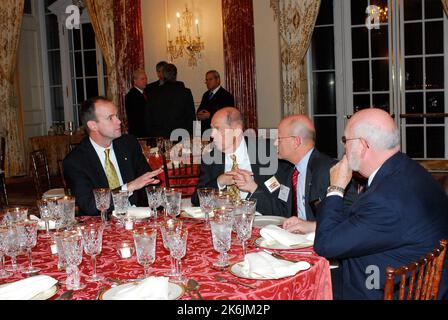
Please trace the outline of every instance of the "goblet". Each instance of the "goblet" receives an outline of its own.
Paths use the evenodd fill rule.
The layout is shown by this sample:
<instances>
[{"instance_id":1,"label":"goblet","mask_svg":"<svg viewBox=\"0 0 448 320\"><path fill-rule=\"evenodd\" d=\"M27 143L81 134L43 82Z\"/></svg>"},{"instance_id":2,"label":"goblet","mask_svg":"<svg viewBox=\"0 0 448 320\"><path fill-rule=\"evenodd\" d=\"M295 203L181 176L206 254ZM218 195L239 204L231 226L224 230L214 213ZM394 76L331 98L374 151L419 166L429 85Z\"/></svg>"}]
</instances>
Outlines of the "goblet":
<instances>
[{"instance_id":1,"label":"goblet","mask_svg":"<svg viewBox=\"0 0 448 320\"><path fill-rule=\"evenodd\" d=\"M111 194L111 190L107 188L98 188L93 190L96 205L97 209L101 212L101 218L104 225L106 225L108 220L107 211L108 210L110 206Z\"/></svg>"},{"instance_id":2,"label":"goblet","mask_svg":"<svg viewBox=\"0 0 448 320\"><path fill-rule=\"evenodd\" d=\"M177 191L173 189L169 189L165 191L166 197L166 204L168 213L174 220L180 213L181 203L181 199L182 193Z\"/></svg>"},{"instance_id":3,"label":"goblet","mask_svg":"<svg viewBox=\"0 0 448 320\"><path fill-rule=\"evenodd\" d=\"M149 267L154 263L156 256L156 242L157 230L152 228L142 227L134 231L133 237L137 255L137 259L138 263L144 267L144 276L145 278L149 276Z\"/></svg>"},{"instance_id":4,"label":"goblet","mask_svg":"<svg viewBox=\"0 0 448 320\"><path fill-rule=\"evenodd\" d=\"M176 275L175 282L184 283L186 280L182 273L181 266L181 259L185 256L186 252L188 234L188 230L184 229L177 232L168 232L166 235L168 241L168 245L170 250L170 254L175 260L176 271Z\"/></svg>"},{"instance_id":5,"label":"goblet","mask_svg":"<svg viewBox=\"0 0 448 320\"><path fill-rule=\"evenodd\" d=\"M85 280L91 282L95 282L100 281L104 279L104 277L97 274L96 269L96 256L101 253L102 249L102 239L104 227L103 225L95 224L91 224L81 229L82 235L82 239L84 251L87 255L91 256L93 271L93 275Z\"/></svg>"},{"instance_id":6,"label":"goblet","mask_svg":"<svg viewBox=\"0 0 448 320\"><path fill-rule=\"evenodd\" d=\"M150 215L154 220L154 224L157 225L157 208L161 205L162 201L162 197L161 192L162 192L161 188L152 186L145 188L147 196L149 206L151 211L151 215Z\"/></svg>"},{"instance_id":7,"label":"goblet","mask_svg":"<svg viewBox=\"0 0 448 320\"><path fill-rule=\"evenodd\" d=\"M12 208L7 208L3 210L2 209L2 214L4 217L4 221L8 224L26 220L27 218L28 212L28 208L24 207L10 207Z\"/></svg>"},{"instance_id":8,"label":"goblet","mask_svg":"<svg viewBox=\"0 0 448 320\"><path fill-rule=\"evenodd\" d=\"M3 279L12 276L12 273L5 270L4 267L4 259L7 249L8 232L8 228L4 226L0 226L0 279Z\"/></svg>"},{"instance_id":9,"label":"goblet","mask_svg":"<svg viewBox=\"0 0 448 320\"><path fill-rule=\"evenodd\" d=\"M160 226L164 248L170 252L169 243L167 234L171 232L179 233L182 229L182 224L183 224L181 220L167 219L169 220L164 221ZM176 274L176 270L174 258L173 258L170 253L171 269L167 275L170 276L175 276Z\"/></svg>"},{"instance_id":10,"label":"goblet","mask_svg":"<svg viewBox=\"0 0 448 320\"><path fill-rule=\"evenodd\" d=\"M59 199L58 200L58 204L62 205L62 220L61 222L62 226L65 226L67 230L70 230L76 222L75 217L75 197L69 196L65 196Z\"/></svg>"},{"instance_id":11,"label":"goblet","mask_svg":"<svg viewBox=\"0 0 448 320\"><path fill-rule=\"evenodd\" d=\"M49 203L47 200L43 199L44 200L37 200L37 205L39 209L40 214L40 218L44 221L45 225L45 230L46 230L45 234L41 234L41 238L46 239L51 239L51 235L49 229L49 222L51 219L51 212L49 207Z\"/></svg>"},{"instance_id":12,"label":"goblet","mask_svg":"<svg viewBox=\"0 0 448 320\"><path fill-rule=\"evenodd\" d=\"M199 188L197 191L199 199L200 205L201 210L204 215L204 229L206 230L210 230L210 226L209 215L212 212L215 205L215 197L217 190L212 188Z\"/></svg>"},{"instance_id":13,"label":"goblet","mask_svg":"<svg viewBox=\"0 0 448 320\"><path fill-rule=\"evenodd\" d=\"M45 200L47 200L50 213L51 219L55 221L55 228L58 230L62 228L64 224L64 204L58 201L63 198L57 197L53 198L49 198Z\"/></svg>"},{"instance_id":14,"label":"goblet","mask_svg":"<svg viewBox=\"0 0 448 320\"><path fill-rule=\"evenodd\" d=\"M238 240L241 242L243 250L243 256L244 258L247 253L247 249L246 242L251 238L252 232L252 228L255 215L254 213L246 213L242 212L244 213L234 215L234 220L233 224L235 227Z\"/></svg>"},{"instance_id":15,"label":"goblet","mask_svg":"<svg viewBox=\"0 0 448 320\"><path fill-rule=\"evenodd\" d=\"M32 248L36 247L37 241L38 221L32 220L26 220L20 223L23 224L24 238L24 246L27 250L29 262L29 268L22 270L22 273L29 274L34 274L40 271L40 268L33 267L32 256Z\"/></svg>"},{"instance_id":16,"label":"goblet","mask_svg":"<svg viewBox=\"0 0 448 320\"><path fill-rule=\"evenodd\" d=\"M7 227L6 243L6 255L10 257L11 259L11 263L12 267L9 271L16 273L18 269L17 260L17 254L18 256L21 250L21 234L22 230L19 226L18 228L16 224L12 224Z\"/></svg>"},{"instance_id":17,"label":"goblet","mask_svg":"<svg viewBox=\"0 0 448 320\"><path fill-rule=\"evenodd\" d=\"M119 190L117 191L113 191L112 194L112 199L113 199L115 215L116 215L118 219L120 224L124 226L124 219L127 214L129 205L129 192L125 190Z\"/></svg>"},{"instance_id":18,"label":"goblet","mask_svg":"<svg viewBox=\"0 0 448 320\"><path fill-rule=\"evenodd\" d=\"M222 268L229 265L227 252L230 250L231 244L232 222L232 216L231 209L227 208L223 208L219 209L214 209L214 218L210 221L212 234L212 239L214 248L219 254L218 260L213 263L214 266Z\"/></svg>"},{"instance_id":19,"label":"goblet","mask_svg":"<svg viewBox=\"0 0 448 320\"><path fill-rule=\"evenodd\" d=\"M82 260L83 247L82 242L82 237L77 234L66 237L62 239L62 248L64 252L66 263L67 264L66 269L67 277L66 282L66 286L68 290L82 290L86 286L80 282L80 275L78 267Z\"/></svg>"}]
</instances>

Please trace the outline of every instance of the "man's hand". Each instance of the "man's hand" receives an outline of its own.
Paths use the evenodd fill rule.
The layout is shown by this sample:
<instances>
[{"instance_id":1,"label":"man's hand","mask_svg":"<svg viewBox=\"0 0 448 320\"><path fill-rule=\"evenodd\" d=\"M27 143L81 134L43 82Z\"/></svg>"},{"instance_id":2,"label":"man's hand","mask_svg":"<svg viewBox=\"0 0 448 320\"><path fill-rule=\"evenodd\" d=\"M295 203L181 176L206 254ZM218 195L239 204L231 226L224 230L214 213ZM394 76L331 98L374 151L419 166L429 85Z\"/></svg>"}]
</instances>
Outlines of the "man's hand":
<instances>
[{"instance_id":1,"label":"man's hand","mask_svg":"<svg viewBox=\"0 0 448 320\"><path fill-rule=\"evenodd\" d=\"M227 172L221 175L217 178L218 185L222 187L225 187L229 185L233 185L234 183L233 175L231 172Z\"/></svg>"},{"instance_id":2,"label":"man's hand","mask_svg":"<svg viewBox=\"0 0 448 320\"><path fill-rule=\"evenodd\" d=\"M315 232L316 228L316 222L314 221L308 221L301 219L297 217L292 217L288 219L283 223L283 228L288 231L294 233L303 234L307 234L313 232Z\"/></svg>"},{"instance_id":3,"label":"man's hand","mask_svg":"<svg viewBox=\"0 0 448 320\"><path fill-rule=\"evenodd\" d=\"M335 186L341 187L345 189L351 180L352 176L352 170L349 168L347 156L345 154L342 159L335 165L330 169L330 185Z\"/></svg>"},{"instance_id":4,"label":"man's hand","mask_svg":"<svg viewBox=\"0 0 448 320\"><path fill-rule=\"evenodd\" d=\"M231 171L234 180L237 187L242 191L253 193L254 193L258 186L255 182L253 178L253 173L249 171L241 169L237 169L232 171Z\"/></svg>"},{"instance_id":5,"label":"man's hand","mask_svg":"<svg viewBox=\"0 0 448 320\"><path fill-rule=\"evenodd\" d=\"M142 188L150 184L156 184L160 181L156 178L153 178L160 174L163 170L164 169L160 168L156 170L151 172L148 172L144 174L132 181L128 183L127 182L127 187L128 191L133 192Z\"/></svg>"},{"instance_id":6,"label":"man's hand","mask_svg":"<svg viewBox=\"0 0 448 320\"><path fill-rule=\"evenodd\" d=\"M200 110L197 114L197 118L200 120L205 120L210 118L210 112L209 112L205 110Z\"/></svg>"}]
</instances>

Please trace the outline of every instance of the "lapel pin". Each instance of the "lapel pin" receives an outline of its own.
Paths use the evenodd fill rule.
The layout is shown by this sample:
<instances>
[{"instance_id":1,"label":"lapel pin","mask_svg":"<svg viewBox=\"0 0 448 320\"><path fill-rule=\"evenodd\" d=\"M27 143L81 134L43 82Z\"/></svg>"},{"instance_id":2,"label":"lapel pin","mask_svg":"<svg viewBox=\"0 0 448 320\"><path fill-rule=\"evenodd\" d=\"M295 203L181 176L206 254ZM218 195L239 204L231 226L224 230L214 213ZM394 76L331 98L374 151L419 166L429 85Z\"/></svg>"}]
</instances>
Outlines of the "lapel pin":
<instances>
[{"instance_id":1,"label":"lapel pin","mask_svg":"<svg viewBox=\"0 0 448 320\"><path fill-rule=\"evenodd\" d=\"M126 162L128 160L126 156L124 159Z\"/></svg>"}]
</instances>

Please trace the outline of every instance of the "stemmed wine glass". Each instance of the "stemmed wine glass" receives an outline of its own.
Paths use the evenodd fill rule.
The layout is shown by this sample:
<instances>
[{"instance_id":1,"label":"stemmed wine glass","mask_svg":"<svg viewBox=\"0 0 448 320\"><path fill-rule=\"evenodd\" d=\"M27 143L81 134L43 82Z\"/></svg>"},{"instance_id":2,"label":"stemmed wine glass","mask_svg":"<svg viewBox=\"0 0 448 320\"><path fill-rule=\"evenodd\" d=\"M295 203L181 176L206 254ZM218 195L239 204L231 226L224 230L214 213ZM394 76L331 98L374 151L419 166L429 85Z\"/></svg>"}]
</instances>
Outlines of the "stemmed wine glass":
<instances>
[{"instance_id":1,"label":"stemmed wine glass","mask_svg":"<svg viewBox=\"0 0 448 320\"><path fill-rule=\"evenodd\" d=\"M134 231L133 237L137 255L137 259L138 263L144 267L144 276L145 278L149 276L149 267L154 263L156 256L156 244L157 230L155 229L144 227L142 227Z\"/></svg>"},{"instance_id":2,"label":"stemmed wine glass","mask_svg":"<svg viewBox=\"0 0 448 320\"><path fill-rule=\"evenodd\" d=\"M7 229L6 242L6 255L10 257L11 261L12 269L9 270L16 274L18 268L17 261L17 254L18 256L21 250L21 232L20 227L17 227L16 224L10 224Z\"/></svg>"},{"instance_id":3,"label":"stemmed wine glass","mask_svg":"<svg viewBox=\"0 0 448 320\"><path fill-rule=\"evenodd\" d=\"M96 206L98 210L100 210L101 214L101 218L104 225L106 225L108 220L107 211L108 210L110 206L111 194L111 190L108 188L98 188L93 190Z\"/></svg>"},{"instance_id":4,"label":"stemmed wine glass","mask_svg":"<svg viewBox=\"0 0 448 320\"><path fill-rule=\"evenodd\" d=\"M66 268L67 278L65 282L68 290L80 290L86 287L85 285L80 283L80 275L78 267L82 260L83 247L82 242L82 236L75 234L62 238L62 250L63 248L66 264Z\"/></svg>"},{"instance_id":5,"label":"stemmed wine glass","mask_svg":"<svg viewBox=\"0 0 448 320\"><path fill-rule=\"evenodd\" d=\"M168 232L166 235L168 241L168 245L170 250L170 255L175 261L176 272L176 276L175 281L179 283L184 283L186 280L182 273L181 264L181 259L185 256L186 252L188 234L188 230L183 229L178 232Z\"/></svg>"},{"instance_id":6,"label":"stemmed wine glass","mask_svg":"<svg viewBox=\"0 0 448 320\"><path fill-rule=\"evenodd\" d=\"M8 242L8 228L3 226L0 226L0 279L8 278L8 277L12 276L12 273L5 270L4 267L4 258L7 250Z\"/></svg>"},{"instance_id":7,"label":"stemmed wine glass","mask_svg":"<svg viewBox=\"0 0 448 320\"><path fill-rule=\"evenodd\" d=\"M174 233L178 233L182 230L182 226L183 222L180 220L169 219L165 221L160 225L160 227L164 248L170 252L168 237L168 234L174 232ZM176 276L176 270L174 258L173 258L170 253L171 269L167 275L170 276Z\"/></svg>"},{"instance_id":8,"label":"stemmed wine glass","mask_svg":"<svg viewBox=\"0 0 448 320\"><path fill-rule=\"evenodd\" d=\"M236 230L237 237L240 242L241 242L243 250L243 257L245 257L247 253L247 249L246 242L251 238L252 232L252 228L255 215L254 213L250 212L242 212L244 213L234 215L233 220L234 218L233 224Z\"/></svg>"},{"instance_id":9,"label":"stemmed wine glass","mask_svg":"<svg viewBox=\"0 0 448 320\"><path fill-rule=\"evenodd\" d=\"M166 203L168 214L174 219L180 214L181 204L181 199L182 193L177 191L173 189L169 189L165 191L166 197Z\"/></svg>"},{"instance_id":10,"label":"stemmed wine glass","mask_svg":"<svg viewBox=\"0 0 448 320\"><path fill-rule=\"evenodd\" d=\"M43 199L41 200L37 200L37 204L40 214L40 218L44 221L45 225L45 230L46 230L45 234L41 234L41 238L46 239L51 239L51 235L49 229L49 222L51 219L51 212L49 207L49 203L47 200Z\"/></svg>"},{"instance_id":11,"label":"stemmed wine glass","mask_svg":"<svg viewBox=\"0 0 448 320\"><path fill-rule=\"evenodd\" d=\"M216 189L210 188L199 188L197 191L199 199L200 205L201 210L204 215L204 229L206 230L210 230L210 226L209 215L212 212L215 205L215 199Z\"/></svg>"},{"instance_id":12,"label":"stemmed wine glass","mask_svg":"<svg viewBox=\"0 0 448 320\"><path fill-rule=\"evenodd\" d=\"M119 191L114 191L113 190L112 195L114 206L115 215L116 215L120 223L120 224L124 226L124 222L123 221L126 215L127 215L129 204L129 192L125 190L117 190Z\"/></svg>"},{"instance_id":13,"label":"stemmed wine glass","mask_svg":"<svg viewBox=\"0 0 448 320\"><path fill-rule=\"evenodd\" d=\"M148 202L151 212L151 217L154 218L154 224L157 224L157 217L158 219L157 212L157 208L161 205L162 201L162 192L161 188L152 186L148 187L145 187L146 191Z\"/></svg>"},{"instance_id":14,"label":"stemmed wine glass","mask_svg":"<svg viewBox=\"0 0 448 320\"><path fill-rule=\"evenodd\" d=\"M32 220L26 220L20 224L23 224L23 234L24 246L27 250L29 262L29 267L21 272L23 273L28 274L34 274L40 271L40 268L33 267L32 258L32 248L36 247L37 241L38 221Z\"/></svg>"},{"instance_id":15,"label":"stemmed wine glass","mask_svg":"<svg viewBox=\"0 0 448 320\"><path fill-rule=\"evenodd\" d=\"M214 211L214 217L209 224L211 224L212 238L214 249L219 252L218 260L213 263L214 266L222 268L229 265L228 259L229 260L227 252L230 250L231 244L232 222L231 209L222 207L224 208L216 209Z\"/></svg>"},{"instance_id":16,"label":"stemmed wine glass","mask_svg":"<svg viewBox=\"0 0 448 320\"><path fill-rule=\"evenodd\" d=\"M104 280L103 276L97 274L96 269L96 256L101 253L102 249L102 239L104 227L103 225L95 224L91 224L86 226L81 229L82 235L82 239L84 251L87 255L91 256L93 271L93 275L85 280L91 282L95 282Z\"/></svg>"},{"instance_id":17,"label":"stemmed wine glass","mask_svg":"<svg viewBox=\"0 0 448 320\"><path fill-rule=\"evenodd\" d=\"M48 203L48 207L50 212L51 220L52 218L55 222L55 227L58 231L63 226L64 222L64 203L63 203L59 201L63 198L56 197L54 198L50 198L46 199Z\"/></svg>"}]
</instances>

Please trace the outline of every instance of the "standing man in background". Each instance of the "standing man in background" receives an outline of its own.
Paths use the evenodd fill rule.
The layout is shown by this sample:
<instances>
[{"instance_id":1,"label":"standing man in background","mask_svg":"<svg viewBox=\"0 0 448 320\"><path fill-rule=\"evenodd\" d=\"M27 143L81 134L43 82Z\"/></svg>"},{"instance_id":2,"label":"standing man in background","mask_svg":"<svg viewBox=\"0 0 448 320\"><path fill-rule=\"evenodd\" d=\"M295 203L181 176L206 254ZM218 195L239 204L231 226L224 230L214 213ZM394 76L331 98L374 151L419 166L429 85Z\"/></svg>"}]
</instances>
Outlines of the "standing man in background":
<instances>
[{"instance_id":1,"label":"standing man in background","mask_svg":"<svg viewBox=\"0 0 448 320\"><path fill-rule=\"evenodd\" d=\"M144 118L146 106L148 99L148 94L144 91L147 85L147 75L143 69L137 69L133 74L133 88L126 94L125 99L125 106L128 123L128 133L138 138L147 136L146 131L145 118Z\"/></svg>"}]
</instances>

